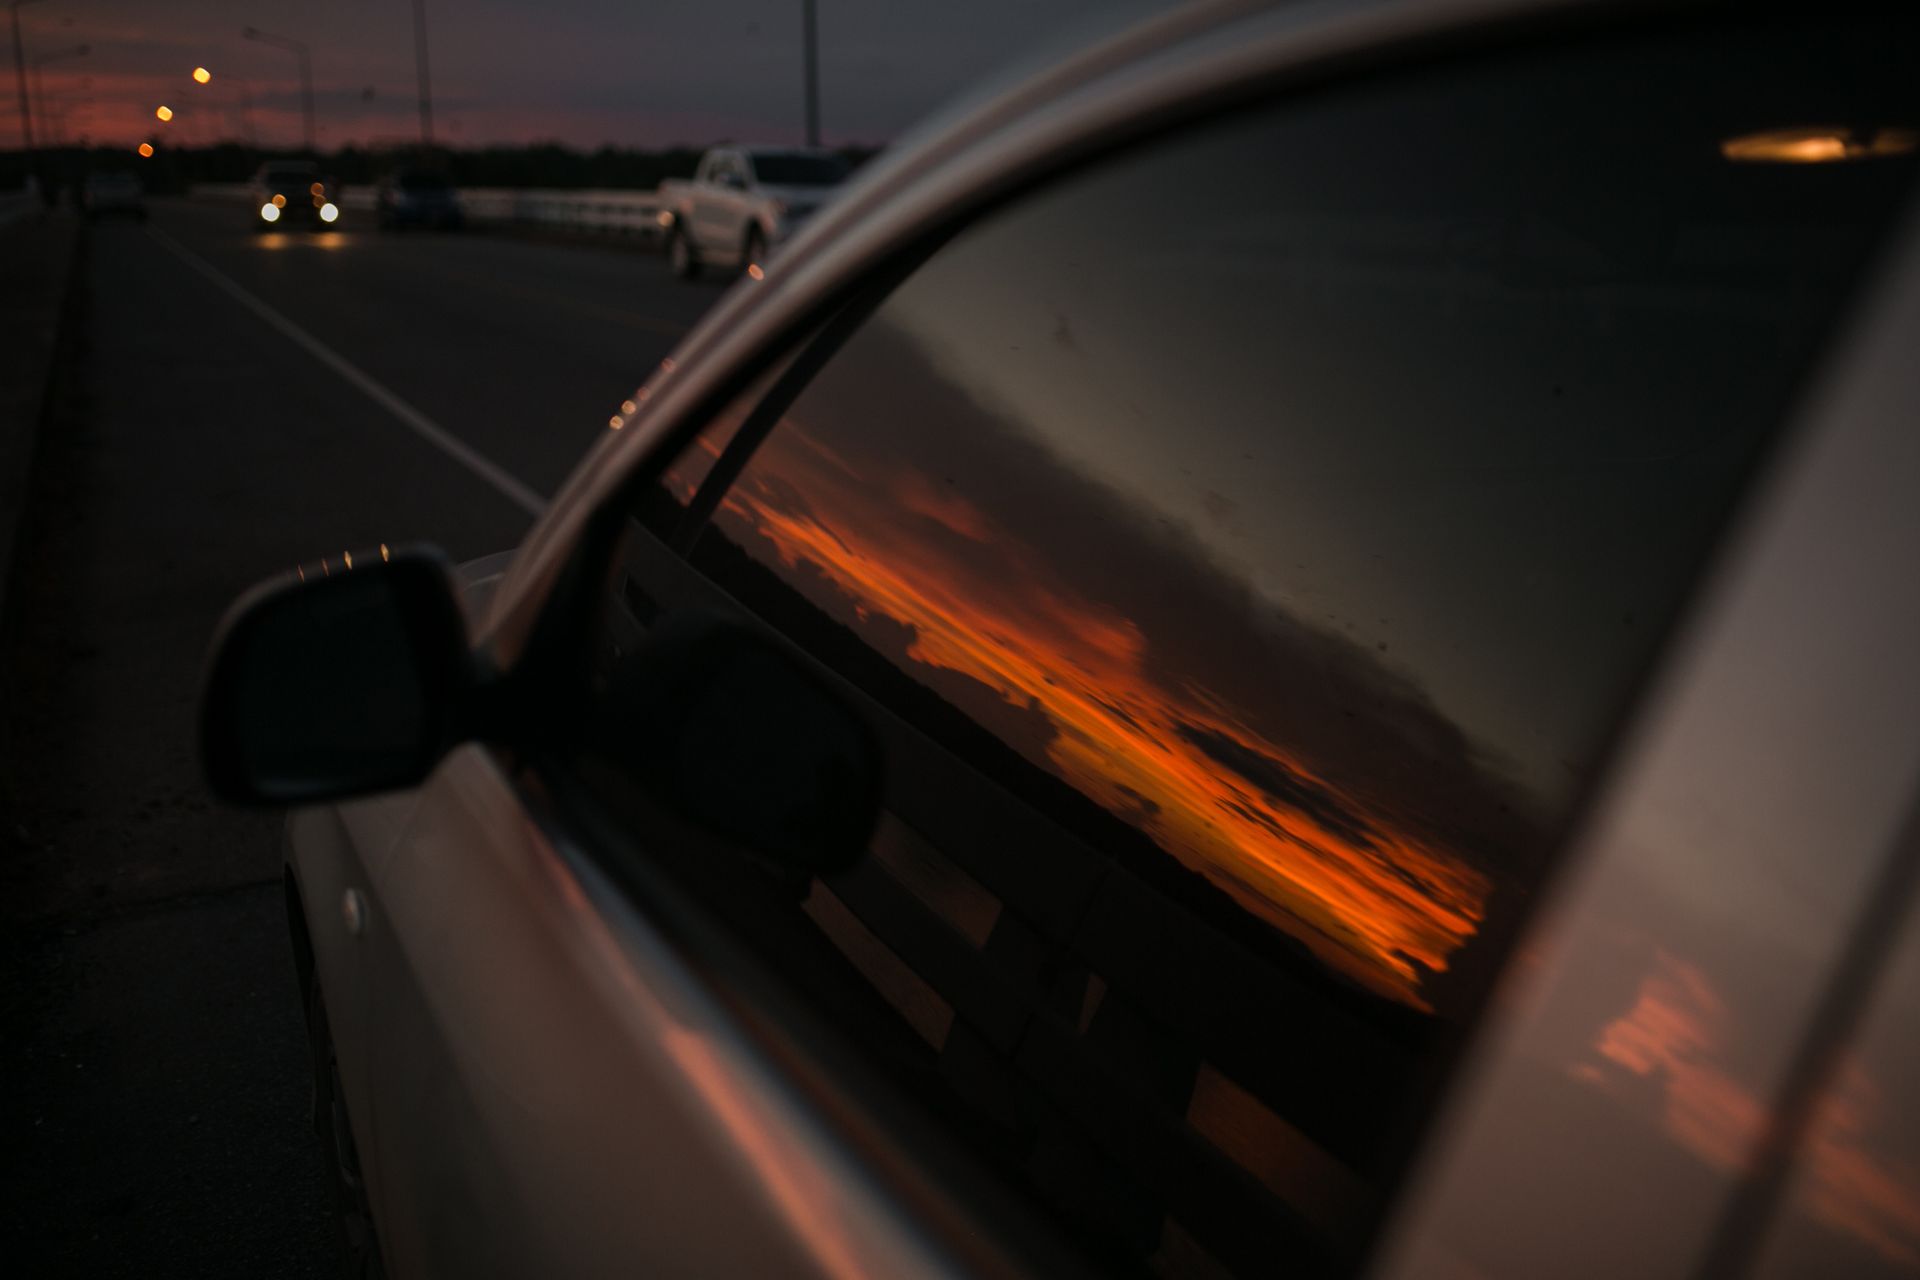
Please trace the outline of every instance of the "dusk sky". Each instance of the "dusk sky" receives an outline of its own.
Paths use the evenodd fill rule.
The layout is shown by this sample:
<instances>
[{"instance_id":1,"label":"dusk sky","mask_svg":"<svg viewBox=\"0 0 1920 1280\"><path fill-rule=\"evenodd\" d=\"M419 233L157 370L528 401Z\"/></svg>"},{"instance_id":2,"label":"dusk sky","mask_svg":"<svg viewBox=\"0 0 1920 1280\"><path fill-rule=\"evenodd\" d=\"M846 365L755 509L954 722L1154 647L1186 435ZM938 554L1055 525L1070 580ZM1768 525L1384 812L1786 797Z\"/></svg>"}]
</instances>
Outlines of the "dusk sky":
<instances>
[{"instance_id":1,"label":"dusk sky","mask_svg":"<svg viewBox=\"0 0 1920 1280\"><path fill-rule=\"evenodd\" d=\"M458 146L554 139L576 146L700 144L726 139L798 142L801 138L801 4L791 0L427 0L435 122L442 141ZM244 135L247 95L257 136L267 145L298 142L300 99L294 55L240 38L243 25L304 41L311 46L319 143L324 146L418 137L410 0L334 0L318 5L287 0L31 0L19 14L29 61L85 42L90 56L48 61L42 74L51 129L59 138L131 143L159 132L185 144ZM945 101L994 73L1089 41L1173 0L819 0L822 128L827 143L886 142ZM0 110L0 147L19 147L18 99L9 85ZM213 83L198 87L188 77L201 64L213 71ZM169 126L153 120L159 103L178 113Z\"/></svg>"}]
</instances>

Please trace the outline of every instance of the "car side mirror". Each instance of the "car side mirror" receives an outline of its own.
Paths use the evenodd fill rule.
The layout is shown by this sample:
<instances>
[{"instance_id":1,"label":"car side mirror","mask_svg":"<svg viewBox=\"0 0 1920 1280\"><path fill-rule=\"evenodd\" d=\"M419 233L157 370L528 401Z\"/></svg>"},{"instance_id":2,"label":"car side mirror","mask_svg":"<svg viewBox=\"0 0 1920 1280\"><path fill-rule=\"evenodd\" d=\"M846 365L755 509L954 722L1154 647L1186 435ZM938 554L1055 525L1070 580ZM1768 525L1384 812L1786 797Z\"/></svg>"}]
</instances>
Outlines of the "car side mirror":
<instances>
[{"instance_id":1,"label":"car side mirror","mask_svg":"<svg viewBox=\"0 0 1920 1280\"><path fill-rule=\"evenodd\" d=\"M478 685L448 563L438 551L422 549L381 553L322 564L322 572L262 585L233 605L217 633L202 693L199 746L210 790L222 799L247 805L298 805L404 787L421 782L469 726Z\"/></svg>"},{"instance_id":2,"label":"car side mirror","mask_svg":"<svg viewBox=\"0 0 1920 1280\"><path fill-rule=\"evenodd\" d=\"M787 868L822 874L846 868L863 856L878 818L882 791L881 753L872 731L845 694L781 643L752 625L694 611L667 616L614 669L603 704L612 714L598 719L592 750L683 817Z\"/></svg>"}]
</instances>

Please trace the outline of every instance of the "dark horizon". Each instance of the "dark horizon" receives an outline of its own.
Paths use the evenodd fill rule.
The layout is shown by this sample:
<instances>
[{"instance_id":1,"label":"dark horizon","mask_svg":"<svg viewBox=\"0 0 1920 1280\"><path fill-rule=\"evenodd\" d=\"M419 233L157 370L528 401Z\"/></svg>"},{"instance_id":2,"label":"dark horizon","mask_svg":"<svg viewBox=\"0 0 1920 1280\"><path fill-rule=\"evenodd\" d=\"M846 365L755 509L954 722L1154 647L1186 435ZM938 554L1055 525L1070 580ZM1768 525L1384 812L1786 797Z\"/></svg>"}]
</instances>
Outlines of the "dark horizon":
<instances>
[{"instance_id":1,"label":"dark horizon","mask_svg":"<svg viewBox=\"0 0 1920 1280\"><path fill-rule=\"evenodd\" d=\"M443 3L427 5L435 141L462 147L555 141L574 148L703 146L726 139L794 144L804 137L800 6L777 0L666 1L639 11L602 0L557 0L536 12L482 1L455 12ZM308 44L311 56L316 145L321 149L419 141L420 121L409 5L362 2L321 10L280 0L191 0L160 13L136 0L46 0L18 12L28 64L38 78L35 137L130 147L144 141L199 147L230 137L277 149L300 145L303 101L293 53L240 37L246 25ZM818 7L822 139L829 144L891 140L943 104L1007 69L1080 44L1167 4L1162 0L1057 0L1044 6L989 0L960 9L900 11L881 0L836 0ZM17 149L22 137L16 93L0 94L0 140ZM85 43L87 55L39 60ZM212 73L205 85L191 79L196 66ZM165 124L153 114L163 104L175 113Z\"/></svg>"}]
</instances>

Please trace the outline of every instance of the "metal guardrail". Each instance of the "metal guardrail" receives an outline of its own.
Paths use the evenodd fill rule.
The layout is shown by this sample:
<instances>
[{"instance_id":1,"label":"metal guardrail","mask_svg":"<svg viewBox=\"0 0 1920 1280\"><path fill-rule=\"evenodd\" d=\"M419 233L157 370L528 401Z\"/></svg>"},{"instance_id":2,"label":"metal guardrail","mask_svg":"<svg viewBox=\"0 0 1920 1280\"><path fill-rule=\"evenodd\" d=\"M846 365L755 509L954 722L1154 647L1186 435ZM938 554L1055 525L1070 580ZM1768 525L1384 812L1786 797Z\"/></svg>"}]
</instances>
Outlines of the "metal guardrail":
<instances>
[{"instance_id":1,"label":"metal guardrail","mask_svg":"<svg viewBox=\"0 0 1920 1280\"><path fill-rule=\"evenodd\" d=\"M544 189L462 188L458 196L469 222L532 225L632 236L650 242L660 238L659 201L655 193L624 190L592 190L566 191ZM212 200L244 200L251 189L245 183L202 183L190 187L191 197ZM346 211L372 212L375 207L375 190L371 187L347 187L338 201Z\"/></svg>"}]
</instances>

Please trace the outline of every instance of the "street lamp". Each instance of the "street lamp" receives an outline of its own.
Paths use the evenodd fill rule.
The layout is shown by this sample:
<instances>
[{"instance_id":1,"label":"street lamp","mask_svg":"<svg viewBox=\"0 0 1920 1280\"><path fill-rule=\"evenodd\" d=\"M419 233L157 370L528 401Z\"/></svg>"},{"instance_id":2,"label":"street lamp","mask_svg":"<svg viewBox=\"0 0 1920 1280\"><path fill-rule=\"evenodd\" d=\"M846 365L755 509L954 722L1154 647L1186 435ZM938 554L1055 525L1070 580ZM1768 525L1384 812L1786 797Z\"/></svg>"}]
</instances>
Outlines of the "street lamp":
<instances>
[{"instance_id":1,"label":"street lamp","mask_svg":"<svg viewBox=\"0 0 1920 1280\"><path fill-rule=\"evenodd\" d=\"M311 155L315 152L314 110L312 88L310 53L304 42L264 32L249 25L241 30L243 38L294 52L298 58L302 87L305 151Z\"/></svg>"},{"instance_id":2,"label":"street lamp","mask_svg":"<svg viewBox=\"0 0 1920 1280\"><path fill-rule=\"evenodd\" d=\"M47 111L42 68L50 62L85 56L90 53L90 47L87 43L74 46L34 57L33 84L33 97L43 122L43 132L49 145L55 141L55 134L48 125L50 118Z\"/></svg>"},{"instance_id":3,"label":"street lamp","mask_svg":"<svg viewBox=\"0 0 1920 1280\"><path fill-rule=\"evenodd\" d=\"M424 0L413 0L413 7L420 121L423 149L432 147L433 140L427 34Z\"/></svg>"},{"instance_id":4,"label":"street lamp","mask_svg":"<svg viewBox=\"0 0 1920 1280\"><path fill-rule=\"evenodd\" d=\"M32 128L32 118L27 83L25 58L18 14L19 9L40 0L9 0L12 37L15 55L17 86L22 123L23 147L26 154L29 173L34 169L34 142Z\"/></svg>"}]
</instances>

